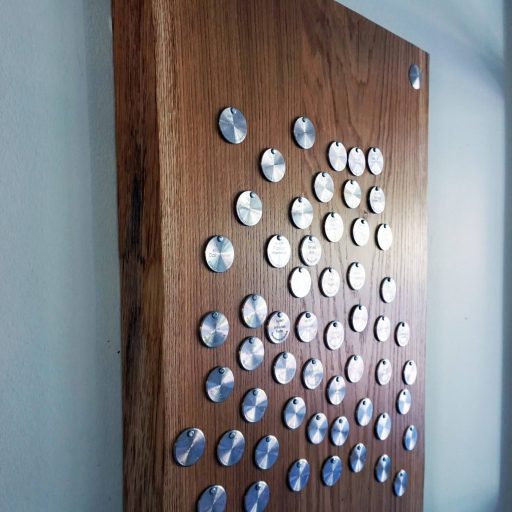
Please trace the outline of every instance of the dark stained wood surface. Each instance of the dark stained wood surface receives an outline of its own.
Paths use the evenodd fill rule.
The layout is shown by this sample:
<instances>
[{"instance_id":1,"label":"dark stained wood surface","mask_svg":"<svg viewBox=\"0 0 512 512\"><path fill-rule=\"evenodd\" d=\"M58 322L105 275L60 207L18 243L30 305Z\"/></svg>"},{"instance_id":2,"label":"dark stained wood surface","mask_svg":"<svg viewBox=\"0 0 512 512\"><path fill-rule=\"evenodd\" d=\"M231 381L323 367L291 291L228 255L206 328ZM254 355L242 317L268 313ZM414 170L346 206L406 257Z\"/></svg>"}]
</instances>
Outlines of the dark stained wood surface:
<instances>
[{"instance_id":1,"label":"dark stained wood surface","mask_svg":"<svg viewBox=\"0 0 512 512\"><path fill-rule=\"evenodd\" d=\"M129 511L194 511L198 495L210 484L224 485L229 497L228 510L240 510L245 489L256 480L266 480L272 492L268 510L331 511L422 511L424 464L424 393L425 353L428 54L330 0L113 0L115 56L124 382L124 449L125 509ZM294 334L281 346L265 342L265 362L254 372L243 371L236 360L240 341L252 334L265 340L263 329L251 330L241 325L239 309L244 296L256 292L266 297L270 311L284 310L294 322L301 311L311 310L318 316L321 334L330 320L342 319L347 337L340 351L327 350L320 335L310 344L300 343ZM341 199L341 187L351 174L331 172L336 189L333 201L321 205L312 194L312 179L317 171L328 170L327 145L337 138L348 147L381 147L386 159L385 171L377 178L367 171L359 180L365 199L372 184L383 187L388 201L383 215L370 214L365 200L357 210L349 210ZM323 411L330 421L343 414L352 425L348 442L337 448L327 440L317 447L306 442L305 425L294 431L286 430L281 419L282 405L295 394L305 398L309 416ZM279 385L271 377L272 360L284 349L295 354L299 367L310 357L321 358L325 369L324 385L313 391L304 389L298 373L291 385ZM304 299L293 298L286 287L290 270L299 264L298 245L303 236L312 233L322 241L323 255L319 265L311 269L313 292ZM194 467L182 468L173 462L172 447L177 434L191 425L204 430L207 441L204 457ZM324 386L332 375L341 374L351 354L362 354L366 373L358 384L347 384L347 395L340 407L327 404ZM205 267L203 250L206 240L217 233L231 238L235 248L235 264L226 274L214 274ZM204 313L218 308L230 319L230 336L222 347L208 350L198 341L198 324ZM358 427L354 419L355 404L364 397L372 398L376 416L384 411L391 413L394 427L388 440L377 441L372 426ZM240 145L227 144L219 135L217 125L219 110L233 104L245 113L249 126L247 139ZM225 403L215 405L207 400L203 386L207 373L218 364L230 367L235 375L235 391ZM232 427L243 431L247 450L240 464L226 469L217 463L214 450L221 435ZM409 472L410 486L404 498L393 497L391 480L379 485L372 474L376 459L385 452L393 458L393 476L401 467ZM235 199L242 190L256 190L265 206L262 222L251 229L240 224L233 214ZM381 313L390 317L393 328L402 320L411 324L411 343L403 349L392 341L377 343L371 326ZM262 422L247 425L240 416L240 399L254 385L264 388L269 398L269 408ZM274 145L286 156L287 174L279 184L268 183L258 170L261 151ZM265 434L276 434L281 446L280 458L270 471L257 470L251 457L256 442ZM411 387L413 407L405 417L396 414L395 399L402 387L401 368L409 358L418 362L419 378ZM292 244L292 259L285 269L273 269L264 258L268 237L282 232ZM296 230L289 221L289 204L299 194L313 202L315 218L310 230ZM295 145L291 135L292 122L302 114L314 121L318 135L315 146L306 152ZM304 493L293 493L286 487L286 473L292 462L303 456L311 463L311 479ZM335 267L343 277L343 288L334 300L321 296L317 276L325 266ZM319 474L322 463L332 453L342 457L344 468L340 482L333 488L323 487ZM331 210L339 211L346 227L342 242L330 244L322 233L323 217ZM350 237L350 224L358 215L368 218L373 237L365 248L355 246ZM348 311L359 302L369 307L370 324L363 334L354 333L348 326ZM363 262L368 278L359 293L346 286L346 270L352 261ZM358 441L368 447L367 467L356 475L348 470L348 453ZM378 223L390 223L395 240L389 252L378 251L373 235ZM385 305L379 298L379 283L390 274L398 283L397 301ZM394 371L390 385L380 387L375 380L375 365L382 357L390 358ZM419 446L410 454L402 448L403 431L413 423L419 430ZM413 62L423 67L425 81L420 92L411 89L406 72Z\"/></svg>"}]
</instances>

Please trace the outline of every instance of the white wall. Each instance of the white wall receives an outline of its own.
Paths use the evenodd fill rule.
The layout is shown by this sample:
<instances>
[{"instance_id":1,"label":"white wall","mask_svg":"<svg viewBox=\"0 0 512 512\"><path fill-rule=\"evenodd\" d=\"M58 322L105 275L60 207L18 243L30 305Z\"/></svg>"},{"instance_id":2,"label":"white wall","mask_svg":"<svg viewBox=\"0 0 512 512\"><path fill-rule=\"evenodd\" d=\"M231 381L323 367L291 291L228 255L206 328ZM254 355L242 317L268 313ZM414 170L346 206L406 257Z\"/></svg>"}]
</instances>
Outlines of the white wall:
<instances>
[{"instance_id":1,"label":"white wall","mask_svg":"<svg viewBox=\"0 0 512 512\"><path fill-rule=\"evenodd\" d=\"M499 497L501 462L511 463L504 438L502 461L501 416L502 407L503 303L504 277L505 187L505 70L503 0L341 0L342 3L422 48L430 53L429 172L429 266L426 410L426 455L425 510L454 512L509 511Z\"/></svg>"},{"instance_id":2,"label":"white wall","mask_svg":"<svg viewBox=\"0 0 512 512\"><path fill-rule=\"evenodd\" d=\"M122 510L119 306L111 38L109 23L110 0L2 0L0 18L0 416L0 511L96 512ZM505 165L503 0L346 0L342 2L431 53L430 164L429 208L430 244L427 392L427 450L426 511L469 512L508 510L499 500L500 461L511 461L506 437L501 441L502 354L510 361L511 348L503 352L504 215ZM506 327L512 330L510 310Z\"/></svg>"}]
</instances>

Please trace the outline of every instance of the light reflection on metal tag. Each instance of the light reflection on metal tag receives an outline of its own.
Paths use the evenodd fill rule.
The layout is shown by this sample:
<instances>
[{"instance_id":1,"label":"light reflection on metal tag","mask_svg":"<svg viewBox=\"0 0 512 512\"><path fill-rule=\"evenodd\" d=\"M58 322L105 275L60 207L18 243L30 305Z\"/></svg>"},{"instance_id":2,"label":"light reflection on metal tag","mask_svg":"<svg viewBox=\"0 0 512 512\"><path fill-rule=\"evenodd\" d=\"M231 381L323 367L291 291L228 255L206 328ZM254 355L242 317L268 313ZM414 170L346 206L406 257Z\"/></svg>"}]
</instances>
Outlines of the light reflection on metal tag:
<instances>
[{"instance_id":1,"label":"light reflection on metal tag","mask_svg":"<svg viewBox=\"0 0 512 512\"><path fill-rule=\"evenodd\" d=\"M396 296L397 286L396 288L396 283L394 279L390 277L387 277L382 280L380 288L381 299L386 303L390 303L394 301Z\"/></svg>"},{"instance_id":2,"label":"light reflection on metal tag","mask_svg":"<svg viewBox=\"0 0 512 512\"><path fill-rule=\"evenodd\" d=\"M376 235L377 241L378 246L381 250L386 251L390 249L392 244L393 238L391 227L387 224L382 224L378 226Z\"/></svg>"},{"instance_id":3,"label":"light reflection on metal tag","mask_svg":"<svg viewBox=\"0 0 512 512\"><path fill-rule=\"evenodd\" d=\"M313 208L309 200L302 196L295 199L292 203L290 212L292 221L295 227L299 229L304 229L308 228L311 224L313 220Z\"/></svg>"},{"instance_id":4,"label":"light reflection on metal tag","mask_svg":"<svg viewBox=\"0 0 512 512\"><path fill-rule=\"evenodd\" d=\"M292 397L286 404L283 410L283 420L286 426L290 429L297 429L303 422L307 411L305 401L300 397Z\"/></svg>"},{"instance_id":5,"label":"light reflection on metal tag","mask_svg":"<svg viewBox=\"0 0 512 512\"><path fill-rule=\"evenodd\" d=\"M396 404L397 410L402 416L408 413L411 407L412 403L412 397L410 392L408 389L404 389L398 394Z\"/></svg>"},{"instance_id":6,"label":"light reflection on metal tag","mask_svg":"<svg viewBox=\"0 0 512 512\"><path fill-rule=\"evenodd\" d=\"M341 217L338 213L334 212L330 212L325 218L324 223L324 233L326 237L329 241L334 243L340 241L343 235L344 227L343 221Z\"/></svg>"},{"instance_id":7,"label":"light reflection on metal tag","mask_svg":"<svg viewBox=\"0 0 512 512\"><path fill-rule=\"evenodd\" d=\"M327 417L322 413L317 413L310 418L307 425L307 437L309 442L313 444L320 444L324 439L328 429L328 424Z\"/></svg>"},{"instance_id":8,"label":"light reflection on metal tag","mask_svg":"<svg viewBox=\"0 0 512 512\"><path fill-rule=\"evenodd\" d=\"M366 307L360 304L353 307L350 313L350 322L352 329L356 332L360 333L364 331L367 325L368 321L368 311Z\"/></svg>"},{"instance_id":9,"label":"light reflection on metal tag","mask_svg":"<svg viewBox=\"0 0 512 512\"><path fill-rule=\"evenodd\" d=\"M288 337L290 333L291 326L290 325L290 320L287 314L283 312L279 311L271 314L267 320L266 329L267 336L269 340L273 343L278 344L283 343Z\"/></svg>"},{"instance_id":10,"label":"light reflection on metal tag","mask_svg":"<svg viewBox=\"0 0 512 512\"><path fill-rule=\"evenodd\" d=\"M395 476L393 483L393 489L394 493L398 498L404 495L407 489L408 485L408 476L407 472L402 468Z\"/></svg>"},{"instance_id":11,"label":"light reflection on metal tag","mask_svg":"<svg viewBox=\"0 0 512 512\"><path fill-rule=\"evenodd\" d=\"M372 402L369 398L365 398L360 400L356 407L356 419L357 423L361 426L367 426L371 420L373 415L373 406Z\"/></svg>"},{"instance_id":12,"label":"light reflection on metal tag","mask_svg":"<svg viewBox=\"0 0 512 512\"><path fill-rule=\"evenodd\" d=\"M370 235L369 223L366 219L362 218L358 218L353 222L352 227L352 237L355 244L359 246L364 246L368 243Z\"/></svg>"},{"instance_id":13,"label":"light reflection on metal tag","mask_svg":"<svg viewBox=\"0 0 512 512\"><path fill-rule=\"evenodd\" d=\"M241 459L245 450L245 439L242 433L237 430L230 430L232 431L225 432L218 442L217 449L217 458L221 465L228 467L237 464Z\"/></svg>"},{"instance_id":14,"label":"light reflection on metal tag","mask_svg":"<svg viewBox=\"0 0 512 512\"><path fill-rule=\"evenodd\" d=\"M302 372L302 377L304 386L309 389L316 389L321 383L323 379L323 365L319 359L311 358L304 364Z\"/></svg>"},{"instance_id":15,"label":"light reflection on metal tag","mask_svg":"<svg viewBox=\"0 0 512 512\"><path fill-rule=\"evenodd\" d=\"M319 280L319 284L321 292L327 297L332 297L336 296L339 291L341 280L339 273L334 268L328 267L322 271Z\"/></svg>"},{"instance_id":16,"label":"light reflection on metal tag","mask_svg":"<svg viewBox=\"0 0 512 512\"><path fill-rule=\"evenodd\" d=\"M343 325L338 321L336 320L329 323L325 331L324 337L326 346L331 350L336 350L340 348L344 341L345 335Z\"/></svg>"},{"instance_id":17,"label":"light reflection on metal tag","mask_svg":"<svg viewBox=\"0 0 512 512\"><path fill-rule=\"evenodd\" d=\"M322 253L322 248L319 240L314 236L310 235L303 238L300 245L300 254L301 258L305 265L312 266L316 265L320 261Z\"/></svg>"},{"instance_id":18,"label":"light reflection on metal tag","mask_svg":"<svg viewBox=\"0 0 512 512\"><path fill-rule=\"evenodd\" d=\"M378 482L383 483L388 480L391 470L391 459L388 454L384 454L377 460L375 468L375 477Z\"/></svg>"},{"instance_id":19,"label":"light reflection on metal tag","mask_svg":"<svg viewBox=\"0 0 512 512\"><path fill-rule=\"evenodd\" d=\"M278 383L283 384L287 384L294 378L296 371L297 365L295 357L289 352L281 352L276 358L273 365L273 374L274 378Z\"/></svg>"},{"instance_id":20,"label":"light reflection on metal tag","mask_svg":"<svg viewBox=\"0 0 512 512\"><path fill-rule=\"evenodd\" d=\"M259 388L253 388L247 392L243 398L241 406L242 415L245 420L250 423L255 423L261 420L265 414L268 406L268 399L264 390Z\"/></svg>"},{"instance_id":21,"label":"light reflection on metal tag","mask_svg":"<svg viewBox=\"0 0 512 512\"><path fill-rule=\"evenodd\" d=\"M415 383L417 376L417 366L415 362L416 361L410 360L405 363L405 364L403 368L403 379L406 385L412 385Z\"/></svg>"},{"instance_id":22,"label":"light reflection on metal tag","mask_svg":"<svg viewBox=\"0 0 512 512\"><path fill-rule=\"evenodd\" d=\"M345 147L342 142L338 141L334 141L329 145L328 152L328 157L329 163L333 170L339 172L344 170L346 166L347 162L347 152Z\"/></svg>"},{"instance_id":23,"label":"light reflection on metal tag","mask_svg":"<svg viewBox=\"0 0 512 512\"><path fill-rule=\"evenodd\" d=\"M360 186L357 181L353 180L349 180L345 182L343 190L343 196L345 203L349 208L354 209L360 205L362 192Z\"/></svg>"},{"instance_id":24,"label":"light reflection on metal tag","mask_svg":"<svg viewBox=\"0 0 512 512\"><path fill-rule=\"evenodd\" d=\"M403 437L403 443L405 450L410 451L414 450L416 446L418 437L417 429L414 425L410 425L405 431Z\"/></svg>"},{"instance_id":25,"label":"light reflection on metal tag","mask_svg":"<svg viewBox=\"0 0 512 512\"><path fill-rule=\"evenodd\" d=\"M241 223L247 226L255 226L261 220L262 214L262 203L260 198L256 192L252 191L243 191L238 197L236 204L236 213Z\"/></svg>"},{"instance_id":26,"label":"light reflection on metal tag","mask_svg":"<svg viewBox=\"0 0 512 512\"><path fill-rule=\"evenodd\" d=\"M350 453L349 457L349 461L350 469L355 473L360 472L364 467L366 461L366 457L367 453L365 445L363 443L359 443L353 447Z\"/></svg>"},{"instance_id":27,"label":"light reflection on metal tag","mask_svg":"<svg viewBox=\"0 0 512 512\"><path fill-rule=\"evenodd\" d=\"M373 147L368 150L367 158L369 171L376 176L381 174L383 170L384 166L384 158L382 153L380 149L376 147Z\"/></svg>"},{"instance_id":28,"label":"light reflection on metal tag","mask_svg":"<svg viewBox=\"0 0 512 512\"><path fill-rule=\"evenodd\" d=\"M331 378L327 386L327 390L326 392L327 396L327 400L333 405L337 405L341 404L346 394L346 384L344 378L339 375Z\"/></svg>"},{"instance_id":29,"label":"light reflection on metal tag","mask_svg":"<svg viewBox=\"0 0 512 512\"><path fill-rule=\"evenodd\" d=\"M366 164L366 161L364 153L359 147L354 147L349 151L348 156L348 163L349 169L353 175L357 176L361 176L364 172Z\"/></svg>"},{"instance_id":30,"label":"light reflection on metal tag","mask_svg":"<svg viewBox=\"0 0 512 512\"><path fill-rule=\"evenodd\" d=\"M264 298L261 295L253 294L246 297L243 302L241 308L241 314L243 322L248 328L260 328L264 323L268 313L267 304Z\"/></svg>"},{"instance_id":31,"label":"light reflection on metal tag","mask_svg":"<svg viewBox=\"0 0 512 512\"><path fill-rule=\"evenodd\" d=\"M375 335L378 341L383 342L388 340L391 333L391 323L389 318L381 314L377 319L375 323Z\"/></svg>"},{"instance_id":32,"label":"light reflection on metal tag","mask_svg":"<svg viewBox=\"0 0 512 512\"><path fill-rule=\"evenodd\" d=\"M221 133L225 140L233 144L239 144L246 138L247 132L247 123L243 113L234 107L227 107L220 114L218 123Z\"/></svg>"},{"instance_id":33,"label":"light reflection on metal tag","mask_svg":"<svg viewBox=\"0 0 512 512\"><path fill-rule=\"evenodd\" d=\"M381 359L377 365L376 372L376 379L379 385L386 385L390 382L392 374L392 367L391 363L389 359Z\"/></svg>"},{"instance_id":34,"label":"light reflection on metal tag","mask_svg":"<svg viewBox=\"0 0 512 512\"><path fill-rule=\"evenodd\" d=\"M269 262L273 267L277 268L281 268L287 265L290 259L291 255L291 247L289 242L285 236L281 235L273 235L270 239L267 245L267 258Z\"/></svg>"},{"instance_id":35,"label":"light reflection on metal tag","mask_svg":"<svg viewBox=\"0 0 512 512\"><path fill-rule=\"evenodd\" d=\"M316 337L318 330L318 321L316 315L310 311L302 313L297 320L296 329L297 337L302 341L308 343L312 341Z\"/></svg>"},{"instance_id":36,"label":"light reflection on metal tag","mask_svg":"<svg viewBox=\"0 0 512 512\"><path fill-rule=\"evenodd\" d=\"M404 347L408 345L410 338L410 327L408 323L404 322L399 322L396 328L395 335L395 341L399 346Z\"/></svg>"},{"instance_id":37,"label":"light reflection on metal tag","mask_svg":"<svg viewBox=\"0 0 512 512\"><path fill-rule=\"evenodd\" d=\"M347 273L347 280L350 287L354 290L358 291L364 286L365 282L365 276L366 278L364 266L358 262L353 262L349 267Z\"/></svg>"},{"instance_id":38,"label":"light reflection on metal tag","mask_svg":"<svg viewBox=\"0 0 512 512\"><path fill-rule=\"evenodd\" d=\"M218 273L222 273L228 270L232 266L234 259L234 249L231 241L227 238L221 235L217 235L209 239L205 249L205 259L208 266L211 270Z\"/></svg>"},{"instance_id":39,"label":"light reflection on metal tag","mask_svg":"<svg viewBox=\"0 0 512 512\"><path fill-rule=\"evenodd\" d=\"M342 472L342 462L339 456L334 455L325 460L322 469L321 475L323 484L327 486L333 486L337 483L341 476Z\"/></svg>"},{"instance_id":40,"label":"light reflection on metal tag","mask_svg":"<svg viewBox=\"0 0 512 512\"><path fill-rule=\"evenodd\" d=\"M263 481L259 481L253 483L246 491L244 498L244 512L263 512L266 508L269 502L270 498L270 491L269 487L267 483Z\"/></svg>"},{"instance_id":41,"label":"light reflection on metal tag","mask_svg":"<svg viewBox=\"0 0 512 512\"><path fill-rule=\"evenodd\" d=\"M343 445L347 440L349 435L350 427L348 419L344 416L340 416L333 421L330 432L330 437L332 444L339 447Z\"/></svg>"},{"instance_id":42,"label":"light reflection on metal tag","mask_svg":"<svg viewBox=\"0 0 512 512\"><path fill-rule=\"evenodd\" d=\"M268 470L274 465L278 458L279 454L279 443L276 437L272 435L268 435L260 439L255 448L254 453L254 461L257 467L264 470Z\"/></svg>"},{"instance_id":43,"label":"light reflection on metal tag","mask_svg":"<svg viewBox=\"0 0 512 512\"><path fill-rule=\"evenodd\" d=\"M194 428L189 428L181 432L175 440L173 451L175 460L179 465L187 467L193 465L201 458L204 453L206 443L204 434L200 429L193 427Z\"/></svg>"},{"instance_id":44,"label":"light reflection on metal tag","mask_svg":"<svg viewBox=\"0 0 512 512\"><path fill-rule=\"evenodd\" d=\"M325 203L330 201L334 194L334 183L331 176L326 172L321 172L316 175L313 186L315 195L318 201Z\"/></svg>"},{"instance_id":45,"label":"light reflection on metal tag","mask_svg":"<svg viewBox=\"0 0 512 512\"><path fill-rule=\"evenodd\" d=\"M311 120L304 116L300 116L302 117L297 118L294 124L293 129L293 133L295 141L300 148L306 149L310 149L314 145L316 136L316 131L314 126Z\"/></svg>"},{"instance_id":46,"label":"light reflection on metal tag","mask_svg":"<svg viewBox=\"0 0 512 512\"><path fill-rule=\"evenodd\" d=\"M308 295L310 291L312 282L310 272L304 267L296 267L291 271L289 278L289 284L290 292L297 298L302 298Z\"/></svg>"},{"instance_id":47,"label":"light reflection on metal tag","mask_svg":"<svg viewBox=\"0 0 512 512\"><path fill-rule=\"evenodd\" d=\"M376 214L380 214L384 212L385 206L385 195L383 189L379 187L371 187L368 198L369 205L372 212Z\"/></svg>"},{"instance_id":48,"label":"light reflection on metal tag","mask_svg":"<svg viewBox=\"0 0 512 512\"><path fill-rule=\"evenodd\" d=\"M348 359L346 367L346 372L347 378L350 382L355 383L359 382L363 376L364 370L364 364L362 356L358 355L353 355Z\"/></svg>"},{"instance_id":49,"label":"light reflection on metal tag","mask_svg":"<svg viewBox=\"0 0 512 512\"><path fill-rule=\"evenodd\" d=\"M223 402L228 399L232 392L234 387L234 376L231 370L226 367L215 367L209 374L206 381L206 392L211 401L218 403Z\"/></svg>"},{"instance_id":50,"label":"light reflection on metal tag","mask_svg":"<svg viewBox=\"0 0 512 512\"><path fill-rule=\"evenodd\" d=\"M261 158L260 167L263 174L266 179L271 182L278 182L282 180L286 171L286 167L284 158L280 151L274 148L270 148L265 150Z\"/></svg>"},{"instance_id":51,"label":"light reflection on metal tag","mask_svg":"<svg viewBox=\"0 0 512 512\"><path fill-rule=\"evenodd\" d=\"M225 490L222 486L218 485L212 485L206 489L201 495L198 500L197 505L197 512L225 512L227 503L227 495Z\"/></svg>"},{"instance_id":52,"label":"light reflection on metal tag","mask_svg":"<svg viewBox=\"0 0 512 512\"><path fill-rule=\"evenodd\" d=\"M299 459L292 464L289 469L287 478L290 489L295 492L299 492L303 490L307 484L309 480L310 476L310 467L308 461L305 459Z\"/></svg>"},{"instance_id":53,"label":"light reflection on metal tag","mask_svg":"<svg viewBox=\"0 0 512 512\"><path fill-rule=\"evenodd\" d=\"M221 346L225 341L229 332L229 324L227 319L223 313L216 311L214 311L209 313L202 318L199 330L200 338L204 345L210 348L215 348Z\"/></svg>"},{"instance_id":54,"label":"light reflection on metal tag","mask_svg":"<svg viewBox=\"0 0 512 512\"><path fill-rule=\"evenodd\" d=\"M392 424L390 415L386 413L380 414L375 423L375 435L379 440L383 440L387 439L391 431Z\"/></svg>"},{"instance_id":55,"label":"light reflection on metal tag","mask_svg":"<svg viewBox=\"0 0 512 512\"><path fill-rule=\"evenodd\" d=\"M240 364L245 370L252 371L258 368L262 363L264 359L264 346L262 341L256 337L249 337L242 342L239 349L239 360Z\"/></svg>"}]
</instances>

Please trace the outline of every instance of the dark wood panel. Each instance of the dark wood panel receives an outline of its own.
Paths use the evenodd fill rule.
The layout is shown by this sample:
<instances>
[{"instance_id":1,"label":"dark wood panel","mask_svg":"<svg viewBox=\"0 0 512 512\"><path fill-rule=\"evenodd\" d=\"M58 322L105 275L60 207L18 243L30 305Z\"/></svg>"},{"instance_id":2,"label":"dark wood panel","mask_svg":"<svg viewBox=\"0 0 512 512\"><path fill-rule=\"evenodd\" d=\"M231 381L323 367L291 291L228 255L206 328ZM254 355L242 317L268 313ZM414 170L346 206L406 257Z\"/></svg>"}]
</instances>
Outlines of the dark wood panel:
<instances>
[{"instance_id":1,"label":"dark wood panel","mask_svg":"<svg viewBox=\"0 0 512 512\"><path fill-rule=\"evenodd\" d=\"M210 484L223 484L229 495L228 510L240 510L244 490L255 480L264 479L271 487L270 510L421 510L423 492L426 257L426 155L428 86L413 91L406 76L410 63L418 62L428 76L428 57L424 52L330 0L131 0L114 3L119 193L120 248L122 265L124 390L125 510L193 511L198 494ZM254 291L266 297L270 311L281 309L294 321L300 312L310 309L318 315L321 332L331 319L343 319L347 340L337 353L327 350L320 338L309 344L300 343L293 334L282 346L265 342L265 362L254 372L245 372L237 364L237 347L244 337L254 334L265 340L263 330L249 330L240 323L239 310L242 299ZM367 172L359 179L364 195L374 183L385 190L388 205L382 215L369 214L365 201L357 211L344 207L340 189L351 174L331 172L337 192L329 204L318 203L311 192L314 173L328 169L326 149L333 139L341 139L348 146L380 146L386 158L386 170L377 178ZM298 375L290 385L278 385L271 377L272 360L283 349L294 353L300 366L311 356L323 360L326 378L341 372L350 354L362 354L366 364L365 376L358 384L348 384L346 400L338 407L327 404L324 385L313 391L304 389ZM331 420L344 413L352 423L349 441L339 449L326 441L315 447L306 441L304 424L298 431L288 431L281 422L282 405L294 394L305 397L309 416L320 410ZM294 299L286 289L290 269L299 264L298 243L309 232L322 240L323 256L319 266L311 269L314 287L306 299ZM344 276L351 261L363 262L368 278L361 292L351 291L345 283L335 300L321 296L317 283L320 271L330 264ZM206 453L196 466L180 469L172 459L172 446L177 433L189 426L201 427L207 438ZM350 222L358 216L367 216L373 232L382 221L393 227L394 245L389 252L378 251L373 238L365 248L355 246L349 237ZM219 232L232 239L236 253L234 266L223 275L211 273L203 262L204 241ZM229 339L221 348L211 350L201 346L196 334L202 314L214 309L224 311L231 324ZM376 413L387 411L393 415L393 432L385 442L376 440L372 427L358 427L353 419L356 401L367 396L373 400ZM208 371L216 365L227 365L235 372L235 392L224 404L214 404L205 399L204 382ZM217 130L219 110L233 104L245 113L250 131L241 145L225 144ZM246 454L238 465L224 469L215 460L215 444L223 432L236 427L246 436ZM373 463L384 452L393 457L393 474L402 467L410 473L410 488L399 500L392 495L391 480L381 486L373 479ZM233 214L234 201L240 190L257 190L264 204L263 220L253 229L240 225ZM371 325L380 313L389 316L394 326L403 319L411 325L412 337L408 347L376 342ZM255 384L265 389L271 402L263 422L244 424L239 411L240 398ZM396 415L395 398L401 388L401 367L408 358L418 362L419 379L411 388L414 406L407 416ZM278 185L265 181L259 171L260 152L271 145L280 149L287 161L287 175ZM257 470L252 461L252 448L264 434L276 434L282 447L278 462L270 471ZM273 269L264 261L265 242L275 233L282 233L292 242L292 260L285 269ZM288 214L291 199L302 194L311 199L316 217L309 231L292 228ZM291 139L292 120L303 113L314 120L318 141L310 151L300 150ZM286 469L298 457L308 458L313 473L307 489L298 495L286 487ZM344 461L343 477L334 489L322 486L319 475L321 464L330 454L338 454ZM320 222L329 210L341 213L346 232L338 245L326 242ZM369 308L371 324L362 335L348 329L347 312L360 301ZM348 471L348 452L359 440L368 447L368 463L360 474ZM387 275L393 275L398 285L397 301L384 305L378 295L379 282ZM390 359L395 370L390 384L381 388L375 382L375 365L383 356ZM405 453L400 439L408 424L416 424L420 435L417 450Z\"/></svg>"}]
</instances>

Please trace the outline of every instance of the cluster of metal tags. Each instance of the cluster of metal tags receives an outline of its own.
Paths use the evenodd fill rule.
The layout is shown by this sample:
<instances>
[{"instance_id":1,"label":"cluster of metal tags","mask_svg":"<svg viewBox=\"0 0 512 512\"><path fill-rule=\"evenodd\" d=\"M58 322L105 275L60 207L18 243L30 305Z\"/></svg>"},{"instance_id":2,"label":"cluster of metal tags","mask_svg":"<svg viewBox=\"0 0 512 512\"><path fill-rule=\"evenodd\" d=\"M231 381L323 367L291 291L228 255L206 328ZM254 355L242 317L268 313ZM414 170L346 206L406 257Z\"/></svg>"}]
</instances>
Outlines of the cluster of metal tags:
<instances>
[{"instance_id":1,"label":"cluster of metal tags","mask_svg":"<svg viewBox=\"0 0 512 512\"><path fill-rule=\"evenodd\" d=\"M246 296L241 305L241 316L246 328L263 328L270 343L281 344L289 337L292 327L290 319L284 311L269 312L265 298L258 294ZM357 147L347 152L342 142L334 141L328 147L328 161L335 171L343 171L347 165L354 176L362 175L367 165L372 174L379 175L385 166L382 152L377 148L371 148L367 156ZM305 297L310 291L312 284L308 267L318 265L322 254L321 242L309 234L302 239L299 250L303 265L292 269L289 279L290 292L296 297ZM338 417L330 425L324 412L315 412L306 423L306 437L311 444L321 444L327 436L335 447L342 446L348 439L351 424L345 416ZM346 382L343 374L324 379L324 369L321 360L311 358L302 365L301 378L305 389L316 389L326 380L326 397L332 405L341 405L346 393ZM204 432L194 427L179 433L174 445L174 458L180 466L194 465L203 456L206 442ZM229 333L229 321L221 311L211 311L202 318L199 329L200 340L210 349L224 345ZM225 272L233 265L234 249L230 239L218 234L208 241L205 251L205 262L213 272ZM213 403L225 402L233 392L235 381L232 369L225 367L214 367L206 378L206 394ZM245 438L239 430L229 430L217 441L216 456L222 466L232 466L241 460L245 452ZM247 124L244 115L237 109L230 107L222 111L219 120L220 133L229 143L238 144L246 138ZM247 226L255 226L262 219L262 201L255 191L242 191L236 201L236 213L240 222ZM250 423L258 422L264 417L268 404L267 394L260 388L248 389L242 399L241 410L244 420ZM242 341L238 350L238 361L244 370L253 371L263 363L265 352L264 343L259 337L251 336ZM258 469L269 470L279 458L279 441L274 435L266 435L259 440L253 450L253 459ZM268 148L261 157L261 171L269 182L279 182L285 176L285 162L282 154L275 148ZM276 234L268 241L266 253L269 264L277 268L284 268L291 258L291 245L283 235ZM291 352L283 351L273 360L272 373L276 383L285 385L293 380L297 372L297 360ZM264 511L270 499L270 490L267 482L259 481L250 485L244 496L244 510L252 512ZM228 496L221 485L212 485L203 492L197 501L197 510L202 512L225 511ZM287 400L282 411L282 420L288 429L298 429L307 417L306 403L299 395ZM316 338L319 330L318 319L312 311L304 311L295 321L295 332L300 342L309 343ZM313 207L306 197L298 197L291 203L290 214L293 224L299 229L307 229L313 221ZM308 484L311 467L306 459L293 461L288 471L287 481L291 490L299 492ZM316 132L313 124L307 117L299 117L294 124L293 133L296 143L303 149L310 149L315 142ZM341 458L333 454L324 461L321 471L322 482L327 486L334 486L341 477L343 466ZM319 287L323 295L333 298L339 291L341 279L335 268L327 267L320 274ZM329 202L334 194L334 183L328 172L321 172L316 175L313 188L318 201ZM333 320L324 329L324 343L331 350L338 350L344 342L345 332L341 321ZM323 224L325 236L329 242L338 242L343 236L343 220L337 212L331 212L325 218ZM343 185L342 196L347 207L356 208L360 206L362 194L359 184L351 178ZM346 363L345 376L349 382L356 383L363 377L365 365L361 355L352 355ZM374 416L373 402L366 396L357 403L355 414L357 424L364 427L370 424ZM359 303L349 313L349 326L356 332L363 332L368 324L368 309ZM347 269L347 281L352 290L360 290L365 284L365 270L361 262L353 262ZM366 245L370 237L369 223L363 218L357 218L352 224L351 234L354 244L361 246ZM350 450L349 467L354 473L360 472L366 464L367 451L364 443L358 443ZM383 412L376 417L373 428L377 439L384 440L390 435L392 424L390 413ZM391 457L384 453L376 461L374 471L375 479L383 484L391 475ZM385 206L384 190L373 186L367 197L372 213L383 213ZM391 334L391 323L388 317L380 315L374 325L374 335L379 342L386 342ZM392 367L389 358L378 361L375 371L377 384L384 386L391 381ZM396 281L391 277L385 277L380 284L380 297L384 303L391 303L396 297ZM392 244L392 229L386 224L379 224L376 233L377 246L382 250L388 250ZM411 408L412 398L410 391L405 387L398 394L395 405L399 414L406 415ZM394 475L393 488L395 495L403 496L408 484L408 473L403 468ZM419 436L416 427L410 424L403 433L403 447L410 452L415 448ZM406 322L399 322L394 331L395 342L402 347L409 343L410 329ZM413 385L417 376L417 364L409 359L402 368L402 380L407 385Z\"/></svg>"}]
</instances>

